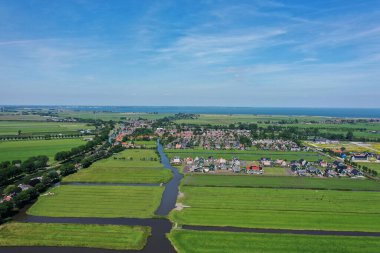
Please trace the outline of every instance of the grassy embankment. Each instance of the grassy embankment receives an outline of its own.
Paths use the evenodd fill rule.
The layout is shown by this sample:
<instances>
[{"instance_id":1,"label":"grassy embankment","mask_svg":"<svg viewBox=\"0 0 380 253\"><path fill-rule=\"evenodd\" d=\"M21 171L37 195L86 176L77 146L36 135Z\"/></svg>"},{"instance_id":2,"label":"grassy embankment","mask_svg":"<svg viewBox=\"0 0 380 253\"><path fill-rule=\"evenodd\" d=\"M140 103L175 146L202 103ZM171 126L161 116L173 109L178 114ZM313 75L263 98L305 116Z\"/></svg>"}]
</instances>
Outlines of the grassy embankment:
<instances>
[{"instance_id":1,"label":"grassy embankment","mask_svg":"<svg viewBox=\"0 0 380 253\"><path fill-rule=\"evenodd\" d=\"M164 187L130 186L81 186L63 185L50 190L53 195L40 196L37 202L28 210L28 214L39 216L64 217L118 217L147 218L152 217L160 202Z\"/></svg>"},{"instance_id":2,"label":"grassy embankment","mask_svg":"<svg viewBox=\"0 0 380 253\"><path fill-rule=\"evenodd\" d=\"M169 238L179 253L208 253L212 252L225 253L235 252L236 253L284 253L291 252L314 253L368 253L377 252L380 245L380 240L376 237L362 237L340 236L317 236L303 235L281 234L268 234L244 233L196 231L186 230L174 230L169 234Z\"/></svg>"},{"instance_id":3,"label":"grassy embankment","mask_svg":"<svg viewBox=\"0 0 380 253\"><path fill-rule=\"evenodd\" d=\"M38 223L8 223L0 226L0 246L60 246L102 248L108 249L123 250L131 249L135 250L139 250L143 248L151 231L150 227L134 226L103 225L77 224L60 224Z\"/></svg>"}]
</instances>

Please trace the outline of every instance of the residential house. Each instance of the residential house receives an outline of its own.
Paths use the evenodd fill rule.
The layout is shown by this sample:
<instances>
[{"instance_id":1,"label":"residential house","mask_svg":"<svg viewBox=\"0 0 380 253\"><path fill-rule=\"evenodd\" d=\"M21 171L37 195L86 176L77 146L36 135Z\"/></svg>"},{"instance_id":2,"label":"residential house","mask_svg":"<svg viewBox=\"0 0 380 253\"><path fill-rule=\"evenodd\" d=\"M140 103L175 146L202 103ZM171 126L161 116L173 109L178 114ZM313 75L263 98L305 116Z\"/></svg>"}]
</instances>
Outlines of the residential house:
<instances>
[{"instance_id":1,"label":"residential house","mask_svg":"<svg viewBox=\"0 0 380 253\"><path fill-rule=\"evenodd\" d=\"M351 156L350 160L353 161L368 161L369 155L368 157L368 153L362 153L360 154L355 154Z\"/></svg>"}]
</instances>

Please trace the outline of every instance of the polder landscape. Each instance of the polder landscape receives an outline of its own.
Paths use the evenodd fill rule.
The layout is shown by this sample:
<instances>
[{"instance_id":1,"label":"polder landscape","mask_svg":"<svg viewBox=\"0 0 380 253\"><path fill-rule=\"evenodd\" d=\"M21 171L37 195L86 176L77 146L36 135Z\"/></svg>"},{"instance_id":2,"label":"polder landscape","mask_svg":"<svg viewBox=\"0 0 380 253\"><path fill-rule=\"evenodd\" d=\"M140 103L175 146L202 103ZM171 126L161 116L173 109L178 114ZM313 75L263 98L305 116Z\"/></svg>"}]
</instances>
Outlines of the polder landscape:
<instances>
[{"instance_id":1,"label":"polder landscape","mask_svg":"<svg viewBox=\"0 0 380 253\"><path fill-rule=\"evenodd\" d=\"M212 252L332 252L377 252L380 246L380 118L235 114L160 113L156 112L118 112L88 109L77 110L58 107L37 107L5 106L0 114L0 184L1 198L0 252L155 252L205 253Z\"/></svg>"}]
</instances>

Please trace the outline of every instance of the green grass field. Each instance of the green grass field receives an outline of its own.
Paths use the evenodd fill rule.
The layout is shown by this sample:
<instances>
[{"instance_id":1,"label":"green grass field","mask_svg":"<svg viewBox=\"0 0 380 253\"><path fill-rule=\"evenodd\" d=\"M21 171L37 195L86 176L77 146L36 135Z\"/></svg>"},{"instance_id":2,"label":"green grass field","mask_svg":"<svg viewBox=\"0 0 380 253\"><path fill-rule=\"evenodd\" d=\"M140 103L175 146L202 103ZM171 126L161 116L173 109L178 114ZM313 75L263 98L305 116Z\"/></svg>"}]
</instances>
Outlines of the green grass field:
<instances>
[{"instance_id":1,"label":"green grass field","mask_svg":"<svg viewBox=\"0 0 380 253\"><path fill-rule=\"evenodd\" d=\"M238 233L232 232L215 232L203 231L181 230L174 230L169 234L169 238L179 253L228 253L232 252L237 253L324 253L367 253L378 252L380 245L380 240L376 237L362 237L340 236L319 236L303 235L281 234Z\"/></svg>"},{"instance_id":2,"label":"green grass field","mask_svg":"<svg viewBox=\"0 0 380 253\"><path fill-rule=\"evenodd\" d=\"M141 118L151 120L153 120L173 115L174 114L164 114L136 113L128 113L110 112L88 111L72 111L66 110L68 111L62 111L57 114L61 117L69 117L87 119L100 119L106 121L112 120L114 121L125 120L126 118L131 119L136 119Z\"/></svg>"},{"instance_id":3,"label":"green grass field","mask_svg":"<svg viewBox=\"0 0 380 253\"><path fill-rule=\"evenodd\" d=\"M369 152L374 151L369 148L364 147L348 142L341 142L337 144L323 144L311 142L305 142L306 145L315 147L322 148L320 149L326 148L334 150L340 150L341 146L342 147L346 148L346 151L349 152L364 152L368 151Z\"/></svg>"},{"instance_id":4,"label":"green grass field","mask_svg":"<svg viewBox=\"0 0 380 253\"><path fill-rule=\"evenodd\" d=\"M156 148L157 146L157 142L155 141L134 141L135 145L141 145L145 147L146 148Z\"/></svg>"},{"instance_id":5,"label":"green grass field","mask_svg":"<svg viewBox=\"0 0 380 253\"><path fill-rule=\"evenodd\" d=\"M62 151L70 150L71 148L86 144L86 142L81 139L78 138L74 139L63 139L41 140L15 141L0 141L0 161L24 160L32 156L45 155L49 157L50 162L54 162L54 157L57 152Z\"/></svg>"},{"instance_id":6,"label":"green grass field","mask_svg":"<svg viewBox=\"0 0 380 253\"><path fill-rule=\"evenodd\" d=\"M372 163L368 162L362 162L357 164L359 164L359 165L368 167L370 169L377 171L379 177L380 175L380 163L370 162Z\"/></svg>"},{"instance_id":7,"label":"green grass field","mask_svg":"<svg viewBox=\"0 0 380 253\"><path fill-rule=\"evenodd\" d=\"M234 157L237 157L241 160L249 161L258 160L263 157L271 158L272 160L279 159L283 159L288 161L304 159L308 161L317 161L320 159L328 160L327 157L314 152L304 152L278 151L252 150L214 150L192 149L183 149L179 150L171 149L166 149L165 152L169 158L173 158L174 156L178 156L181 158L191 157L195 158L196 156L200 157L204 157L213 156L217 158L222 157L226 159L230 160Z\"/></svg>"},{"instance_id":8,"label":"green grass field","mask_svg":"<svg viewBox=\"0 0 380 253\"><path fill-rule=\"evenodd\" d=\"M143 218L152 217L160 202L164 187L130 186L82 186L64 185L49 190L55 195L40 196L37 202L28 210L28 214L39 216L64 217L120 217Z\"/></svg>"},{"instance_id":9,"label":"green grass field","mask_svg":"<svg viewBox=\"0 0 380 253\"><path fill-rule=\"evenodd\" d=\"M267 176L288 176L288 174L285 168L279 167L265 167L263 168L264 170L264 174L262 175Z\"/></svg>"},{"instance_id":10,"label":"green grass field","mask_svg":"<svg viewBox=\"0 0 380 253\"><path fill-rule=\"evenodd\" d=\"M191 207L178 211L172 211L169 218L180 224L242 227L263 228L300 229L321 230L354 231L380 231L380 202L380 192L357 192L314 190L289 190L218 187L180 187L185 196L177 201Z\"/></svg>"},{"instance_id":11,"label":"green grass field","mask_svg":"<svg viewBox=\"0 0 380 253\"><path fill-rule=\"evenodd\" d=\"M257 123L260 121L264 122L265 121L274 121L276 122L282 120L294 120L296 117L300 121L321 121L327 119L326 117L301 116L290 116L268 115L259 115L237 114L231 115L209 114L202 114L196 119L190 119L176 120L176 123L180 124L184 123L185 124L208 125L206 124L217 125L227 125L237 123L239 122L244 123Z\"/></svg>"},{"instance_id":12,"label":"green grass field","mask_svg":"<svg viewBox=\"0 0 380 253\"><path fill-rule=\"evenodd\" d=\"M164 168L154 150L133 149L129 149L115 155L107 159L99 161L93 164L88 168L80 170L79 172L68 176L64 178L64 182L92 182L125 183L166 183L171 179L172 175L171 170ZM158 161L150 161L150 158L156 158ZM145 158L149 161L141 161L140 158ZM126 160L120 159L118 158L126 158ZM132 156L133 160L129 160Z\"/></svg>"},{"instance_id":13,"label":"green grass field","mask_svg":"<svg viewBox=\"0 0 380 253\"><path fill-rule=\"evenodd\" d=\"M38 115L23 115L20 113L2 112L0 112L0 121L37 121L46 122L46 118L42 116Z\"/></svg>"},{"instance_id":14,"label":"green grass field","mask_svg":"<svg viewBox=\"0 0 380 253\"><path fill-rule=\"evenodd\" d=\"M139 250L143 248L147 241L147 238L150 234L150 227L134 226L103 225L81 224L64 224L34 223L8 223L0 226L0 246L56 246L85 247L100 248L120 250L125 250L130 249Z\"/></svg>"},{"instance_id":15,"label":"green grass field","mask_svg":"<svg viewBox=\"0 0 380 253\"><path fill-rule=\"evenodd\" d=\"M319 129L320 132L341 134L345 135L349 131L353 131L355 137L363 137L376 140L376 139L380 138L380 134L376 133L372 133L369 131L380 131L380 124L376 123L362 123L340 124L327 124L322 122L330 118L327 117L298 116L287 116L265 115L222 115L202 114L196 119L190 119L176 120L175 122L179 124L210 125L225 125L234 124L239 122L244 123L255 123L262 127L266 127L276 122L283 120L292 120L296 119L301 123L295 124L281 124L282 127L314 128ZM306 122L315 121L319 123L307 124L302 122ZM263 123L270 120L271 124L265 124Z\"/></svg>"},{"instance_id":16,"label":"green grass field","mask_svg":"<svg viewBox=\"0 0 380 253\"><path fill-rule=\"evenodd\" d=\"M55 122L36 122L14 121L0 121L0 135L10 135L17 136L20 129L21 131L21 135L38 135L66 133L79 133L79 130L84 129L94 129L94 126L90 126L84 123L77 123Z\"/></svg>"},{"instance_id":17,"label":"green grass field","mask_svg":"<svg viewBox=\"0 0 380 253\"><path fill-rule=\"evenodd\" d=\"M192 186L210 186L233 187L271 188L283 188L306 189L319 189L342 190L380 191L380 182L375 180L340 178L321 178L299 177L281 177L271 176L265 177L261 176L239 175L228 176L220 175L186 175L182 183L183 185Z\"/></svg>"}]
</instances>

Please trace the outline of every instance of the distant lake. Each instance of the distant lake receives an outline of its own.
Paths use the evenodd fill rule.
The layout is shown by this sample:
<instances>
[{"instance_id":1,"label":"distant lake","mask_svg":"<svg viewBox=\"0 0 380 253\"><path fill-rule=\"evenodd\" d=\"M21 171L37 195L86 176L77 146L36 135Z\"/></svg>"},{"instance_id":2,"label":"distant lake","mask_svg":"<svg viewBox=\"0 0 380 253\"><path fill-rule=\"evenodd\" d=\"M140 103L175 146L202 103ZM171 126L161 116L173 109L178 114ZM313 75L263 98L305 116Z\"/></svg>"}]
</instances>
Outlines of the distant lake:
<instances>
[{"instance_id":1,"label":"distant lake","mask_svg":"<svg viewBox=\"0 0 380 253\"><path fill-rule=\"evenodd\" d=\"M291 115L300 116L304 115L309 116L322 116L335 117L358 118L380 118L380 108L301 108L259 107L218 107L198 106L200 107L193 106L29 106L35 108L63 108L72 110L93 111L125 112L144 112L151 113L155 112L160 113L183 113L206 114L243 114L266 115ZM30 107L28 106L22 106L25 107Z\"/></svg>"}]
</instances>

